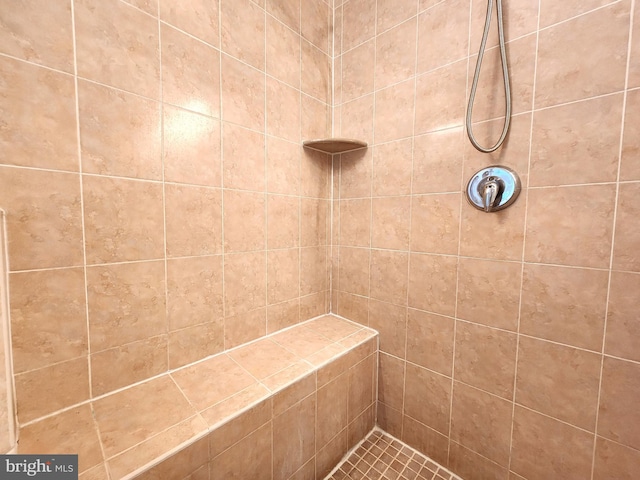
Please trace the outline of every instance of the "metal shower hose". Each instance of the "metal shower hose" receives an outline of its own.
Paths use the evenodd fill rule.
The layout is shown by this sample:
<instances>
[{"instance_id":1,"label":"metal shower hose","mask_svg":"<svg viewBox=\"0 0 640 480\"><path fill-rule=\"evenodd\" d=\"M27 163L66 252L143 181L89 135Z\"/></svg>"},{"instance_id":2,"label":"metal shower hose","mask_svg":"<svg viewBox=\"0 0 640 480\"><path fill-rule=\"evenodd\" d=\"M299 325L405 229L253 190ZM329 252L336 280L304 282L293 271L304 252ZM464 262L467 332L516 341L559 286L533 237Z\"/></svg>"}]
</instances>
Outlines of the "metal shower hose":
<instances>
[{"instance_id":1,"label":"metal shower hose","mask_svg":"<svg viewBox=\"0 0 640 480\"><path fill-rule=\"evenodd\" d=\"M472 112L483 58L489 32L494 0L488 0L488 4L484 29L479 51L473 80L467 109L466 122L466 126L468 137L475 148L480 151L486 153L490 153L496 150L501 146L505 139L509 130L511 115L511 99L510 88L503 27L502 4L502 0L497 0L498 32L504 84L506 104L505 109L505 120L502 133L498 141L494 146L487 148L482 147L474 137L472 129Z\"/></svg>"}]
</instances>

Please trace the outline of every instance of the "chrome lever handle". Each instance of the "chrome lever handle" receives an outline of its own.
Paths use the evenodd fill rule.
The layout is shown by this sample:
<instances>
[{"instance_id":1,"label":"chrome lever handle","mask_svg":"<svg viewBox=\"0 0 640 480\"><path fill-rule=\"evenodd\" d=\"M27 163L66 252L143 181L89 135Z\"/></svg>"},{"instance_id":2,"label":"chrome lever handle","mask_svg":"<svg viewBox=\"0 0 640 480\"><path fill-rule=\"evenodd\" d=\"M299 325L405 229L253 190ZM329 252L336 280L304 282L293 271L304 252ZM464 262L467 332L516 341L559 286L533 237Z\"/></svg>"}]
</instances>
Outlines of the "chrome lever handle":
<instances>
[{"instance_id":1,"label":"chrome lever handle","mask_svg":"<svg viewBox=\"0 0 640 480\"><path fill-rule=\"evenodd\" d=\"M485 212L490 212L494 205L496 198L498 194L499 187L496 181L490 181L485 184L484 188L483 197L483 204Z\"/></svg>"}]
</instances>

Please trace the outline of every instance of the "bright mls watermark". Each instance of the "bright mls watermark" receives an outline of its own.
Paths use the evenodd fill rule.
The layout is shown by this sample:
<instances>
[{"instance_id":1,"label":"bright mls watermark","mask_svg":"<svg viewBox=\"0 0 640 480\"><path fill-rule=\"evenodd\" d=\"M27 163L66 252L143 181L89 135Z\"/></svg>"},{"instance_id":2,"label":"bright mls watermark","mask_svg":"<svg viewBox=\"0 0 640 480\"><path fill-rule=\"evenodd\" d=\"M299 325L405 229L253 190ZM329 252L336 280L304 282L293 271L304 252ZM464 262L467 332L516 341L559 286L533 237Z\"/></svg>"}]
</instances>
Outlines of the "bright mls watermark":
<instances>
[{"instance_id":1,"label":"bright mls watermark","mask_svg":"<svg viewBox=\"0 0 640 480\"><path fill-rule=\"evenodd\" d=\"M78 455L0 455L0 479L5 480L18 480L35 479L58 480L78 480Z\"/></svg>"}]
</instances>

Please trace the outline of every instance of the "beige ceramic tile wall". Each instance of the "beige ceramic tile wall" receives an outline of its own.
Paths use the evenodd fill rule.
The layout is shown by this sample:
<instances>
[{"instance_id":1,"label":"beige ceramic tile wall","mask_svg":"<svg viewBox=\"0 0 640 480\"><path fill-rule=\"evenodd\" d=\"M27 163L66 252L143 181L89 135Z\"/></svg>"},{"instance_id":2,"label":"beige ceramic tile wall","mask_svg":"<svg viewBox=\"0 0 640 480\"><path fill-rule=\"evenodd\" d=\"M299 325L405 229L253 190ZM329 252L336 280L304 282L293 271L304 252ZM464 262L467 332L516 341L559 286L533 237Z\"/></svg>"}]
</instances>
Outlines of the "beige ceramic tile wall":
<instances>
[{"instance_id":1,"label":"beige ceramic tile wall","mask_svg":"<svg viewBox=\"0 0 640 480\"><path fill-rule=\"evenodd\" d=\"M637 311L640 300L640 231L637 220L640 209L640 69L640 5L631 1L596 1L508 0L504 2L514 114L509 140L495 155L478 154L462 132L465 105L483 25L486 0L346 0L335 7L336 42L334 119L336 132L371 142L372 148L334 160L334 238L333 303L336 312L380 330L381 348L378 421L382 427L468 479L633 479L640 470L640 415L636 407L640 392L640 334ZM504 164L517 170L525 187L518 201L506 211L488 215L469 206L461 192L472 173L489 164ZM496 139L502 127L503 102L497 48L487 50L474 113L475 133L486 145ZM494 30L488 47L496 47Z\"/></svg>"},{"instance_id":2,"label":"beige ceramic tile wall","mask_svg":"<svg viewBox=\"0 0 640 480\"><path fill-rule=\"evenodd\" d=\"M10 244L12 328L19 416L22 423L188 363L328 311L327 225L330 208L330 160L302 150L302 138L325 136L330 123L329 56L330 7L325 2L224 0L130 0L25 0L0 6L0 207L7 211Z\"/></svg>"}]
</instances>

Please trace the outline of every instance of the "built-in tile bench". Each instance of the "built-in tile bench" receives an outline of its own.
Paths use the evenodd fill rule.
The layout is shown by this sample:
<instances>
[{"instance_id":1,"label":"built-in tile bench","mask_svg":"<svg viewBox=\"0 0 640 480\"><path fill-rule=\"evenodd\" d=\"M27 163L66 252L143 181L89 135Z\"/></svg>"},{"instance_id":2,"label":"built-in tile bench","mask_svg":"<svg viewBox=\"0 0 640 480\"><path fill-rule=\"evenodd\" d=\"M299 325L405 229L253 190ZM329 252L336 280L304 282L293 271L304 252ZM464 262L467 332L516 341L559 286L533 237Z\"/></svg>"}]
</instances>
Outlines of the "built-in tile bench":
<instances>
[{"instance_id":1,"label":"built-in tile bench","mask_svg":"<svg viewBox=\"0 0 640 480\"><path fill-rule=\"evenodd\" d=\"M374 427L377 363L377 332L333 315L325 315L256 341L61 412L26 426L20 430L19 453L79 453L80 478L84 480L150 479L273 480L324 478L345 453Z\"/></svg>"}]
</instances>

